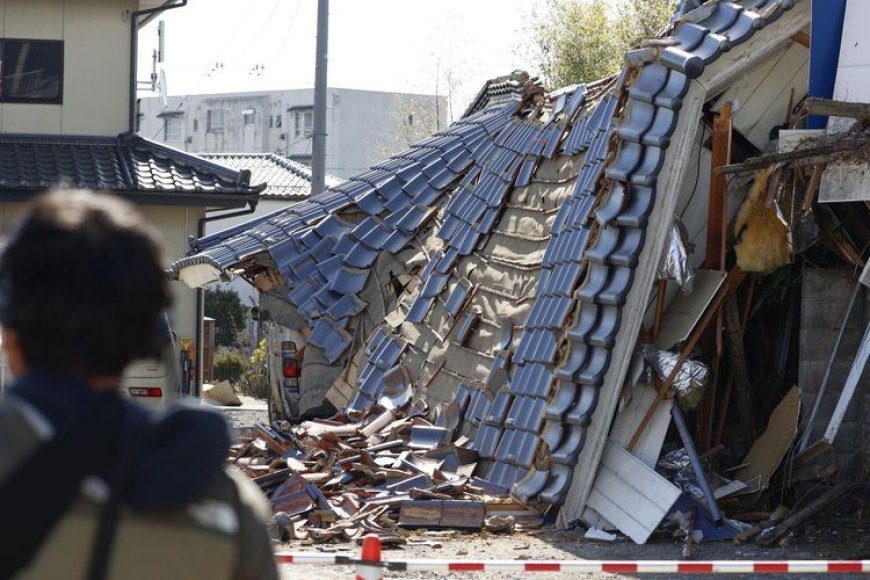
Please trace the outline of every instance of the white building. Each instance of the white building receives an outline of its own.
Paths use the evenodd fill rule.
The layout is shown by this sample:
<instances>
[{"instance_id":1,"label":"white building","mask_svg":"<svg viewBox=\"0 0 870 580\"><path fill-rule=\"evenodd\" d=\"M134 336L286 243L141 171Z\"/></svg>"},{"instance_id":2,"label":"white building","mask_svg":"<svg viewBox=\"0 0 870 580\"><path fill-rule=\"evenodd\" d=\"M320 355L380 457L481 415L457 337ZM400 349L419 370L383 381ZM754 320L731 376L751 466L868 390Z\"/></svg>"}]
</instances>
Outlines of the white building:
<instances>
[{"instance_id":1,"label":"white building","mask_svg":"<svg viewBox=\"0 0 870 580\"><path fill-rule=\"evenodd\" d=\"M197 95L169 98L166 108L158 97L142 98L139 111L140 134L184 150L199 153L274 153L309 165L312 151L313 107L313 88L276 91ZM327 100L327 173L342 178L367 170L370 166L447 126L447 97L334 88L329 88Z\"/></svg>"}]
</instances>

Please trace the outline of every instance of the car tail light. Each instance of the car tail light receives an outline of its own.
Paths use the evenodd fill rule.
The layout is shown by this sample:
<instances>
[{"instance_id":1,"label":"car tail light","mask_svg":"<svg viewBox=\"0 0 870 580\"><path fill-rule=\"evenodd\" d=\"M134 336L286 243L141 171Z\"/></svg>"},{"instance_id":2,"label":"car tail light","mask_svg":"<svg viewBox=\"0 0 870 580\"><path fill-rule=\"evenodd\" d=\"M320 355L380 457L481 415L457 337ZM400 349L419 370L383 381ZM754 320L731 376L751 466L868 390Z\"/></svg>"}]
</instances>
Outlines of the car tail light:
<instances>
[{"instance_id":1,"label":"car tail light","mask_svg":"<svg viewBox=\"0 0 870 580\"><path fill-rule=\"evenodd\" d=\"M301 366L299 361L297 358L297 349L296 344L292 341L283 341L281 345L282 355L282 370L284 378L299 378L301 373Z\"/></svg>"},{"instance_id":2,"label":"car tail light","mask_svg":"<svg viewBox=\"0 0 870 580\"><path fill-rule=\"evenodd\" d=\"M130 387L129 390L131 396L139 398L159 398L163 396L162 389L155 387Z\"/></svg>"},{"instance_id":3,"label":"car tail light","mask_svg":"<svg viewBox=\"0 0 870 580\"><path fill-rule=\"evenodd\" d=\"M301 368L298 361L295 359L285 359L282 366L283 374L284 378L298 378L301 372Z\"/></svg>"}]
</instances>

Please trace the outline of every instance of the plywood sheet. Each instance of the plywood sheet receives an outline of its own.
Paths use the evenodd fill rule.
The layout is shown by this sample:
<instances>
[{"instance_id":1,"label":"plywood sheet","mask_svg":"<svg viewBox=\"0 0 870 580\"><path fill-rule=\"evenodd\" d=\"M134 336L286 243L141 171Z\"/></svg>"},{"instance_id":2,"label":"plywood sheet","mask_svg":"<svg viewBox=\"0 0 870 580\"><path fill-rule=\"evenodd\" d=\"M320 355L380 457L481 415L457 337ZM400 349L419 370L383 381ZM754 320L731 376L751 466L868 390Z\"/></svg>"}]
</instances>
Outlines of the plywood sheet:
<instances>
[{"instance_id":1,"label":"plywood sheet","mask_svg":"<svg viewBox=\"0 0 870 580\"><path fill-rule=\"evenodd\" d=\"M650 385L636 385L632 390L632 398L629 404L617 414L610 435L610 439L624 448L628 445L650 408L654 406L655 410L651 418L631 453L652 469L656 464L671 420L672 399L658 399L655 388Z\"/></svg>"},{"instance_id":2,"label":"plywood sheet","mask_svg":"<svg viewBox=\"0 0 870 580\"><path fill-rule=\"evenodd\" d=\"M655 341L656 347L666 350L685 340L689 335L721 286L725 278L725 272L716 270L697 270L692 292L688 295L679 293L665 311L660 332Z\"/></svg>"},{"instance_id":3,"label":"plywood sheet","mask_svg":"<svg viewBox=\"0 0 870 580\"><path fill-rule=\"evenodd\" d=\"M780 464L795 438L797 432L800 407L800 391L797 387L793 387L774 410L769 420L766 430L755 442L744 460L746 467L737 472L736 479L747 482L756 477L761 476L761 490L768 486L770 479Z\"/></svg>"}]
</instances>

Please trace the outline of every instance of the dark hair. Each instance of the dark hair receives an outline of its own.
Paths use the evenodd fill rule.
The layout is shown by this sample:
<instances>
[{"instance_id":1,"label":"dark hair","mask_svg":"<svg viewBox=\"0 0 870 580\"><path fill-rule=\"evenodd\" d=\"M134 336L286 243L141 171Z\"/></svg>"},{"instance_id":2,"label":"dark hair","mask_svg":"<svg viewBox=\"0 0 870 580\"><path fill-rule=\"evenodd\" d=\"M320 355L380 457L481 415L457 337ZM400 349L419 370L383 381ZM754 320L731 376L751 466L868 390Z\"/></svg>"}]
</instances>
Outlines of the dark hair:
<instances>
[{"instance_id":1,"label":"dark hair","mask_svg":"<svg viewBox=\"0 0 870 580\"><path fill-rule=\"evenodd\" d=\"M13 225L0 261L0 322L15 331L27 366L34 371L77 374L84 376L119 375L133 359L157 356L160 351L159 330L164 324L163 312L170 303L170 295L156 235L132 205L113 196L82 190L57 190L42 195L32 202Z\"/></svg>"}]
</instances>

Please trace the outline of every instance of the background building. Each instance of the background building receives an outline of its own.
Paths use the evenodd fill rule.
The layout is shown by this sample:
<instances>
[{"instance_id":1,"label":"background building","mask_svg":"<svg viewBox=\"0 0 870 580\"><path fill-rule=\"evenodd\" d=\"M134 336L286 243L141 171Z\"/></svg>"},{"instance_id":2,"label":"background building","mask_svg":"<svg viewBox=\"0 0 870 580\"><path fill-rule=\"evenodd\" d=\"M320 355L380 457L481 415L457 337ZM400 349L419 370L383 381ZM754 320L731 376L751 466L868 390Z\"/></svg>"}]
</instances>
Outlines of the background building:
<instances>
[{"instance_id":1,"label":"background building","mask_svg":"<svg viewBox=\"0 0 870 580\"><path fill-rule=\"evenodd\" d=\"M0 238L5 234L28 200L51 187L62 185L113 193L135 204L161 237L167 266L188 254L190 240L204 234L205 217L216 211L221 213L247 211L254 207L264 186L250 181L250 172L236 170L135 135L135 86L130 81L136 74L131 57L132 37L149 17L139 10L161 9L151 17L181 5L157 0L66 0L59 2L24 0L0 0L0 61L3 65L0 87ZM172 283L173 306L168 316L181 346L195 359L201 339L201 292L193 291L179 283Z\"/></svg>"},{"instance_id":2,"label":"background building","mask_svg":"<svg viewBox=\"0 0 870 580\"><path fill-rule=\"evenodd\" d=\"M309 165L312 151L313 105L313 88L277 91L197 95L169 98L166 108L158 97L142 98L140 106L140 135L188 151L199 153L274 153ZM328 88L326 173L343 179L363 171L388 156L448 125L446 97L335 88Z\"/></svg>"}]
</instances>

